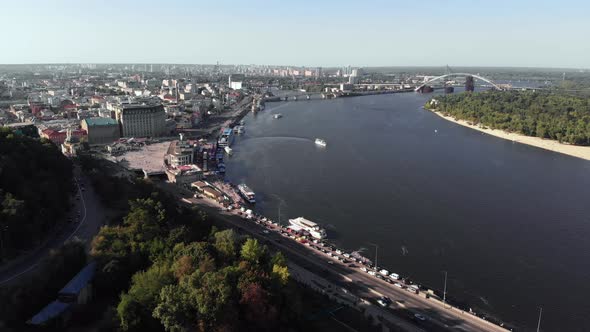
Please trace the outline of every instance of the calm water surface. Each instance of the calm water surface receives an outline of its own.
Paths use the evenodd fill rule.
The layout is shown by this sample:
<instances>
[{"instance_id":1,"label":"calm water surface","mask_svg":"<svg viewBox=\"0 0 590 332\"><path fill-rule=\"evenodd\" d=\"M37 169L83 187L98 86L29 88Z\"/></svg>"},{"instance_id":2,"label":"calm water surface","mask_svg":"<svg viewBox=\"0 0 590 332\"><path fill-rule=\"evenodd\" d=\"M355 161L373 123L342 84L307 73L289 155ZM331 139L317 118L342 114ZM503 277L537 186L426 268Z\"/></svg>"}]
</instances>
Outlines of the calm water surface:
<instances>
[{"instance_id":1,"label":"calm water surface","mask_svg":"<svg viewBox=\"0 0 590 332\"><path fill-rule=\"evenodd\" d=\"M548 331L590 331L590 224L590 162L499 139L448 122L420 108L430 96L406 93L390 95L267 104L266 111L245 117L246 134L235 140L233 156L227 161L229 181L246 183L258 194L256 210L276 220L279 213L284 224L288 218L303 216L327 226L330 238L346 249L363 251L371 259L378 244L378 264L436 289L443 289L444 271L448 271L448 296L467 303L475 310L485 311L529 329L535 329L539 305L544 307L542 329ZM313 142L317 136L328 142L327 148L317 147ZM273 119L274 113L283 113L283 119Z\"/></svg>"}]
</instances>

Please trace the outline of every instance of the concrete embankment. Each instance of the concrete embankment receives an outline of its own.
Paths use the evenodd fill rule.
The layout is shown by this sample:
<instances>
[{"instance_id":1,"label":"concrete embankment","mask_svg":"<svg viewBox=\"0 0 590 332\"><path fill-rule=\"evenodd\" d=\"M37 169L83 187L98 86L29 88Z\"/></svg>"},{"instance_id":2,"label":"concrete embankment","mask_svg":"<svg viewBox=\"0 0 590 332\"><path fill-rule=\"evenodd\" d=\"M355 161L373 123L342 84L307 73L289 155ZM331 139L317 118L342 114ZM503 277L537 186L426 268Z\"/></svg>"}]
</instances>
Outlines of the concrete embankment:
<instances>
[{"instance_id":1,"label":"concrete embankment","mask_svg":"<svg viewBox=\"0 0 590 332\"><path fill-rule=\"evenodd\" d=\"M462 126L470 128L490 135L515 142L529 145L551 151L568 155L586 160L590 160L590 147L586 146L580 146L565 144L552 140L544 139L537 137L528 136L516 133L512 133L501 130L488 128L480 124L470 124L468 121L456 119L451 116L446 116L439 112L433 110L432 112L446 120L453 122Z\"/></svg>"}]
</instances>

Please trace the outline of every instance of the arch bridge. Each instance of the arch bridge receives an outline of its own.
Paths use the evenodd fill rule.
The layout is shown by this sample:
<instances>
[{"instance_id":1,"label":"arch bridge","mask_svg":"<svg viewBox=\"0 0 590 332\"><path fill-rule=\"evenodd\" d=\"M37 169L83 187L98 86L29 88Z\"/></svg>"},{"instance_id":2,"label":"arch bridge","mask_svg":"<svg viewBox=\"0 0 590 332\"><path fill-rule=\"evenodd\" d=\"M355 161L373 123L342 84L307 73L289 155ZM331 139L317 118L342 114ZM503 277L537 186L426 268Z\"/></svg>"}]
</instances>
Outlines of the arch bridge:
<instances>
[{"instance_id":1,"label":"arch bridge","mask_svg":"<svg viewBox=\"0 0 590 332\"><path fill-rule=\"evenodd\" d=\"M472 77L485 82L491 85L496 89L501 90L503 90L503 88L499 86L499 85L488 79L484 77L475 74L465 73L450 73L448 74L447 74L435 77L423 83L419 86L415 88L415 91L419 91L427 85L432 82L446 78L451 77L463 77L472 76Z\"/></svg>"}]
</instances>

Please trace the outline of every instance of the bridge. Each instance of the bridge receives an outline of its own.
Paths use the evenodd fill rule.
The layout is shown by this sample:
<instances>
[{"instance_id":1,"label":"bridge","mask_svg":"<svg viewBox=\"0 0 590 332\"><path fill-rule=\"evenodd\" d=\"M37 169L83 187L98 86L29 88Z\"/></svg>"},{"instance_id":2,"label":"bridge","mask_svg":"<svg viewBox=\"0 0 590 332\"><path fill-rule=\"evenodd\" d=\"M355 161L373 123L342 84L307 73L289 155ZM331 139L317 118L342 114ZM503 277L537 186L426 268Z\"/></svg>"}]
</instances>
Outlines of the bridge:
<instances>
[{"instance_id":1,"label":"bridge","mask_svg":"<svg viewBox=\"0 0 590 332\"><path fill-rule=\"evenodd\" d=\"M505 90L502 87L490 80L484 77L475 74L465 73L448 73L443 75L432 78L423 83L415 88L416 92L420 91L426 86L430 83L439 80L444 79L450 77L472 77L485 82L489 84L495 88L496 89L501 90Z\"/></svg>"}]
</instances>

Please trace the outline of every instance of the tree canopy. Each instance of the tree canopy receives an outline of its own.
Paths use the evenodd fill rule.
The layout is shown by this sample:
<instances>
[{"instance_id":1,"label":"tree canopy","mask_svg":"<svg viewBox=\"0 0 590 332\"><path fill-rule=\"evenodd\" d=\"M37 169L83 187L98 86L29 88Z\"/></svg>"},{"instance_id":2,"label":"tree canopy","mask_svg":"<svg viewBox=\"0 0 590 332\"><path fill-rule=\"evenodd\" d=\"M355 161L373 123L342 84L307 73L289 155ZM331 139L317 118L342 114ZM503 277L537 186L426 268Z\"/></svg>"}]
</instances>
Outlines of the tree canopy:
<instances>
[{"instance_id":1,"label":"tree canopy","mask_svg":"<svg viewBox=\"0 0 590 332\"><path fill-rule=\"evenodd\" d=\"M73 190L72 173L72 163L58 149L51 141L35 139L14 133L10 128L0 127L0 256L0 260L17 255L19 251L40 243L54 227L58 223L63 220L70 203L70 194Z\"/></svg>"},{"instance_id":2,"label":"tree canopy","mask_svg":"<svg viewBox=\"0 0 590 332\"><path fill-rule=\"evenodd\" d=\"M489 91L477 93L466 93L437 97L438 105L427 103L426 108L436 108L436 110L459 119L501 130L520 133L526 135L555 140L566 143L586 146L590 145L590 99L578 96L569 95L562 92L502 91Z\"/></svg>"}]
</instances>

